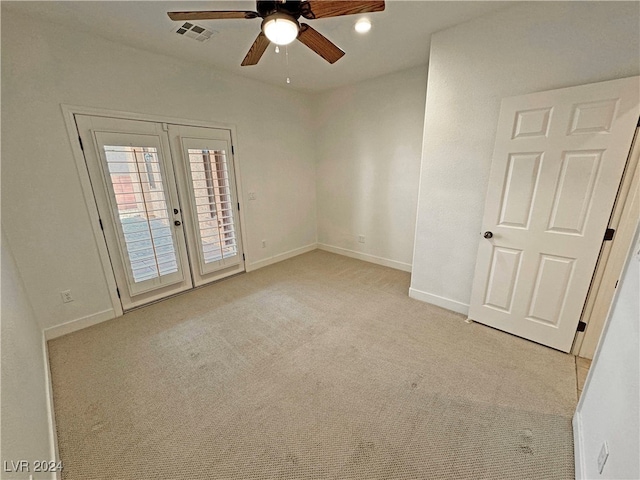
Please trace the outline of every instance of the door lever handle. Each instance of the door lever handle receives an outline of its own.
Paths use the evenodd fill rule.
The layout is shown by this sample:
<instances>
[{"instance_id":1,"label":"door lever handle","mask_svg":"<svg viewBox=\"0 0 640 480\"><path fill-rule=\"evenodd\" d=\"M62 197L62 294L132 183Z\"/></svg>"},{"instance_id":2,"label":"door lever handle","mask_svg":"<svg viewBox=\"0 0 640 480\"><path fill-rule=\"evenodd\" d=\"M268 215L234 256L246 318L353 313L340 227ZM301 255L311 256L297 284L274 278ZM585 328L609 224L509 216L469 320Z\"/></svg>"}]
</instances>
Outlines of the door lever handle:
<instances>
[{"instance_id":1,"label":"door lever handle","mask_svg":"<svg viewBox=\"0 0 640 480\"><path fill-rule=\"evenodd\" d=\"M493 233L490 231L486 231L487 232L484 232L483 236L485 237L483 238L489 239L493 237Z\"/></svg>"}]
</instances>

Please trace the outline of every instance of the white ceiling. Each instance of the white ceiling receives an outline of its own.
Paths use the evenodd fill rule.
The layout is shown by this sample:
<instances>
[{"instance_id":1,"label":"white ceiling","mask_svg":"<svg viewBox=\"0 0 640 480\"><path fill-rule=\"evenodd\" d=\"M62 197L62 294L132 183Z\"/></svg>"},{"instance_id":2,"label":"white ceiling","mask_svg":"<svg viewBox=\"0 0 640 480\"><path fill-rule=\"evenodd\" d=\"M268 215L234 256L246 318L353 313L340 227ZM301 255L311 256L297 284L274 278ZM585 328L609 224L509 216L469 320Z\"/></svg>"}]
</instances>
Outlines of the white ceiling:
<instances>
[{"instance_id":1,"label":"white ceiling","mask_svg":"<svg viewBox=\"0 0 640 480\"><path fill-rule=\"evenodd\" d=\"M286 86L286 76L291 78L290 88L306 91L319 91L356 82L427 63L431 34L435 32L482 15L510 6L514 2L478 1L387 1L385 12L311 20L306 21L345 51L346 55L332 66L298 41L288 47L289 59L287 66L283 47L278 55L271 45L257 66L240 67L240 63L259 32L261 19L212 20L192 22L216 32L210 40L204 43L173 33L181 22L173 22L166 16L166 11L211 10L255 10L255 1L86 1L2 2L3 8L40 17L76 30L89 32L122 44L195 62L272 84ZM373 28L365 35L356 33L353 28L356 21L363 17L370 18Z\"/></svg>"}]
</instances>

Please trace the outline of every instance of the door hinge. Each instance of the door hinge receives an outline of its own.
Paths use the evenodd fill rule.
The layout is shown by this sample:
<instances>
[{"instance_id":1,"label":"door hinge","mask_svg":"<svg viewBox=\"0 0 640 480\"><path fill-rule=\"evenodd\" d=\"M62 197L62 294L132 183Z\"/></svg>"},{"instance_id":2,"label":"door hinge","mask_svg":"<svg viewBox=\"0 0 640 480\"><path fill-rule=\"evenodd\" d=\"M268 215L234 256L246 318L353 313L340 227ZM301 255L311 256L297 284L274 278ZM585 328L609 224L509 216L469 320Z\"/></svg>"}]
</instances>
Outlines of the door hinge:
<instances>
[{"instance_id":1,"label":"door hinge","mask_svg":"<svg viewBox=\"0 0 640 480\"><path fill-rule=\"evenodd\" d=\"M104 230L102 221L100 218L99 221L100 227L102 231Z\"/></svg>"},{"instance_id":2,"label":"door hinge","mask_svg":"<svg viewBox=\"0 0 640 480\"><path fill-rule=\"evenodd\" d=\"M79 135L78 138L81 150L84 151L84 149L82 139Z\"/></svg>"},{"instance_id":3,"label":"door hinge","mask_svg":"<svg viewBox=\"0 0 640 480\"><path fill-rule=\"evenodd\" d=\"M234 147L232 144L231 147L232 155L236 154L235 153Z\"/></svg>"},{"instance_id":4,"label":"door hinge","mask_svg":"<svg viewBox=\"0 0 640 480\"><path fill-rule=\"evenodd\" d=\"M245 255L243 252L243 262L245 259Z\"/></svg>"},{"instance_id":5,"label":"door hinge","mask_svg":"<svg viewBox=\"0 0 640 480\"><path fill-rule=\"evenodd\" d=\"M240 211L240 204L238 201L237 205L238 207L238 211Z\"/></svg>"},{"instance_id":6,"label":"door hinge","mask_svg":"<svg viewBox=\"0 0 640 480\"><path fill-rule=\"evenodd\" d=\"M116 290L118 298L121 298L121 294L120 293L119 288L116 288Z\"/></svg>"},{"instance_id":7,"label":"door hinge","mask_svg":"<svg viewBox=\"0 0 640 480\"><path fill-rule=\"evenodd\" d=\"M587 324L585 322L581 321L579 321L577 329L578 332L584 332L586 328Z\"/></svg>"},{"instance_id":8,"label":"door hinge","mask_svg":"<svg viewBox=\"0 0 640 480\"><path fill-rule=\"evenodd\" d=\"M616 282L614 288L615 290L617 288L619 280L616 280Z\"/></svg>"},{"instance_id":9,"label":"door hinge","mask_svg":"<svg viewBox=\"0 0 640 480\"><path fill-rule=\"evenodd\" d=\"M609 241L613 240L615 232L615 229L607 228L604 237L604 241Z\"/></svg>"}]
</instances>

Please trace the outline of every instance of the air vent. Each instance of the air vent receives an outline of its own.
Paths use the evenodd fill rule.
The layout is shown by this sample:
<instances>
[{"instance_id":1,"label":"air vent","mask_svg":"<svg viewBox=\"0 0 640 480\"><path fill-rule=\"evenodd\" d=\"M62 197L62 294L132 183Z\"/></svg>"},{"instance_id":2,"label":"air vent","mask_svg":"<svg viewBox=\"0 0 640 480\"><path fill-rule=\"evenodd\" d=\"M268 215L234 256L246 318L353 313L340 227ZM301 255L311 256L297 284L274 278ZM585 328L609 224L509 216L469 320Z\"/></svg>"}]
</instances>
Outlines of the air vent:
<instances>
[{"instance_id":1,"label":"air vent","mask_svg":"<svg viewBox=\"0 0 640 480\"><path fill-rule=\"evenodd\" d=\"M210 39L216 32L211 30L208 30L203 27L186 22L176 29L175 32L180 35L191 38L200 42L204 42Z\"/></svg>"}]
</instances>

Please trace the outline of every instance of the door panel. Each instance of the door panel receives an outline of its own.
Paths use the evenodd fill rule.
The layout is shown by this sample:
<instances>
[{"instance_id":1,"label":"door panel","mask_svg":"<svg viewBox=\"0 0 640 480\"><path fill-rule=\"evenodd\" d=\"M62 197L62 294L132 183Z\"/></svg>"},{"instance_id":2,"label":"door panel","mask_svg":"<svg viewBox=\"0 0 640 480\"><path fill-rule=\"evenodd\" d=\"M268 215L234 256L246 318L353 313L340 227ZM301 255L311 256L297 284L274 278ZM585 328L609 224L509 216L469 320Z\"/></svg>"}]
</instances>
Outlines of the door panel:
<instances>
[{"instance_id":1,"label":"door panel","mask_svg":"<svg viewBox=\"0 0 640 480\"><path fill-rule=\"evenodd\" d=\"M511 249L502 247L498 247L494 249L484 303L487 306L509 313L512 305L514 287L520 268L522 255L522 250Z\"/></svg>"},{"instance_id":2,"label":"door panel","mask_svg":"<svg viewBox=\"0 0 640 480\"><path fill-rule=\"evenodd\" d=\"M566 300L574 265L576 259L543 254L539 258L539 262L536 275L535 286L529 302L530 307L526 319L557 326Z\"/></svg>"},{"instance_id":3,"label":"door panel","mask_svg":"<svg viewBox=\"0 0 640 480\"><path fill-rule=\"evenodd\" d=\"M504 99L502 103L483 221L483 230L491 231L493 235L481 241L479 245L469 317L477 321L564 351L569 351L573 340L625 165L638 117L638 77L623 79Z\"/></svg>"},{"instance_id":4,"label":"door panel","mask_svg":"<svg viewBox=\"0 0 640 480\"><path fill-rule=\"evenodd\" d=\"M106 242L123 309L127 310L187 290L193 286L171 158L167 135L159 123L80 115L75 115L76 122L83 145L83 149Z\"/></svg>"},{"instance_id":5,"label":"door panel","mask_svg":"<svg viewBox=\"0 0 640 480\"><path fill-rule=\"evenodd\" d=\"M507 168L507 177L505 182L499 224L517 228L528 228L534 194L536 190L542 157L542 152L533 153L510 155Z\"/></svg>"},{"instance_id":6,"label":"door panel","mask_svg":"<svg viewBox=\"0 0 640 480\"><path fill-rule=\"evenodd\" d=\"M582 235L584 225L589 213L593 198L594 187L597 182L604 150L598 151L564 152L562 157L559 182L556 187L551 215L547 231L567 234Z\"/></svg>"},{"instance_id":7,"label":"door panel","mask_svg":"<svg viewBox=\"0 0 640 480\"><path fill-rule=\"evenodd\" d=\"M185 277L183 269L178 259L178 245L174 234L172 217L168 206L165 182L166 174L159 155L160 150L157 137L93 131L100 154L104 178L119 250L122 257L129 292L134 296L164 286L182 282Z\"/></svg>"},{"instance_id":8,"label":"door panel","mask_svg":"<svg viewBox=\"0 0 640 480\"><path fill-rule=\"evenodd\" d=\"M176 172L180 188L181 202L185 212L187 240L194 264L192 273L195 285L200 285L243 271L244 265L240 228L237 190L233 154L231 148L230 130L169 125L169 132L174 158L180 158L181 167Z\"/></svg>"}]
</instances>

